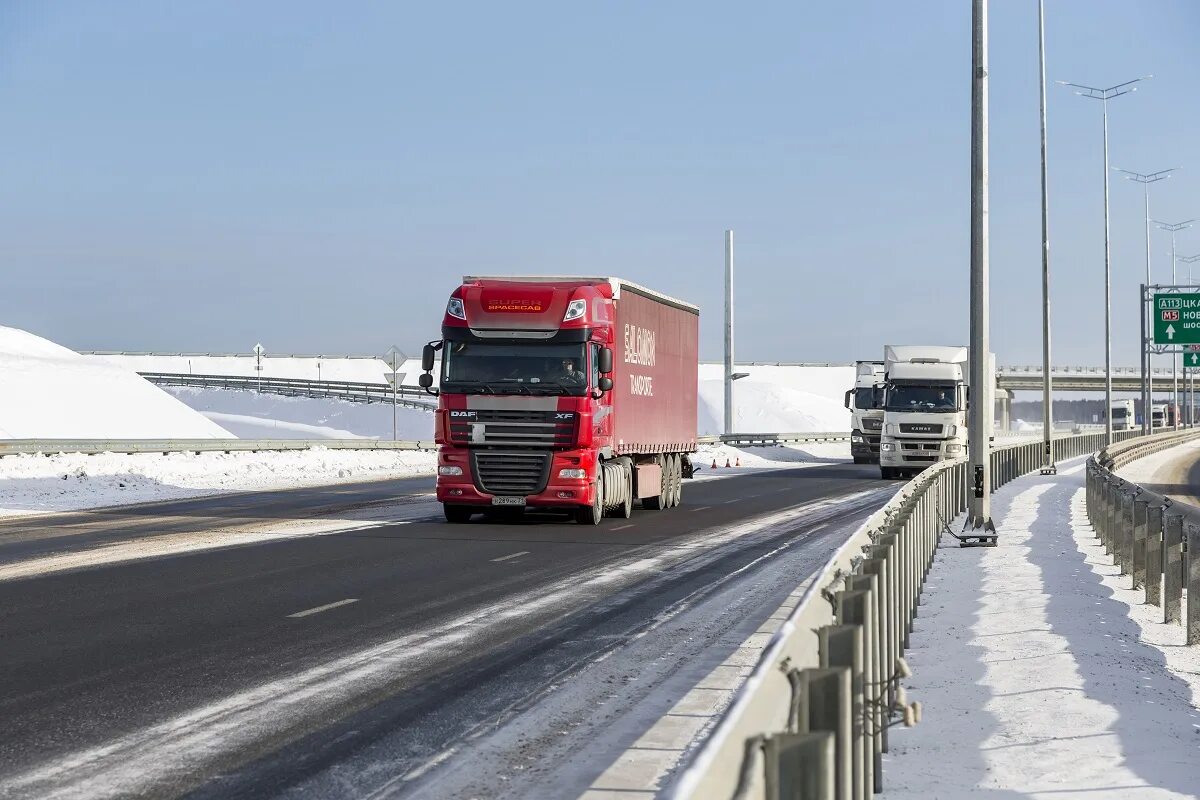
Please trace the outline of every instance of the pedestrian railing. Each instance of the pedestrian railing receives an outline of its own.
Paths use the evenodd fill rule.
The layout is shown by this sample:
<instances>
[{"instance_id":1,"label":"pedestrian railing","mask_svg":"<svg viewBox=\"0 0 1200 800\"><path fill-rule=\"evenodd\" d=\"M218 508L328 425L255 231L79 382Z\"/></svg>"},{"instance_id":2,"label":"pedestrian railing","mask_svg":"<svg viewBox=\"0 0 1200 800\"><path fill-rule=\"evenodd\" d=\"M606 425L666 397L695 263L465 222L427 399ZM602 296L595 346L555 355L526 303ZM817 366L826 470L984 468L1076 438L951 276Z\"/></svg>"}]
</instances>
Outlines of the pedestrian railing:
<instances>
[{"instance_id":1,"label":"pedestrian railing","mask_svg":"<svg viewBox=\"0 0 1200 800\"><path fill-rule=\"evenodd\" d=\"M1131 589L1144 591L1145 604L1161 608L1163 624L1185 625L1186 645L1200 645L1200 509L1178 502L1121 478L1115 471L1140 458L1200 437L1200 431L1194 430L1164 434L1108 448L1087 461L1086 499L1087 517L1096 535Z\"/></svg>"},{"instance_id":2,"label":"pedestrian railing","mask_svg":"<svg viewBox=\"0 0 1200 800\"><path fill-rule=\"evenodd\" d=\"M903 487L830 558L774 637L716 728L667 793L677 800L696 798L862 800L883 789L882 756L889 748L889 727L919 722L920 705L909 701L901 681L909 674L903 658L918 610L921 592L943 533L954 534L949 525L967 507L972 486L965 458L933 465ZM991 454L993 489L1043 466L1043 442L1034 441L996 447ZM1064 460L1100 450L1105 441L1103 432L1057 437L1056 456ZM1138 432L1117 433L1118 440L1138 436Z\"/></svg>"},{"instance_id":3,"label":"pedestrian railing","mask_svg":"<svg viewBox=\"0 0 1200 800\"><path fill-rule=\"evenodd\" d=\"M335 450L429 450L437 448L432 441L403 441L364 439L272 440L246 439L214 439L0 439L0 457L21 454L81 454L94 455L106 453L189 453L250 451L254 452L306 450L320 448Z\"/></svg>"},{"instance_id":4,"label":"pedestrian railing","mask_svg":"<svg viewBox=\"0 0 1200 800\"><path fill-rule=\"evenodd\" d=\"M436 410L437 400L419 386L403 386L393 387L385 383L377 383L241 376L142 372L141 376L150 382L160 386L171 386L250 391L296 397L331 398L360 403L384 403L430 411Z\"/></svg>"}]
</instances>

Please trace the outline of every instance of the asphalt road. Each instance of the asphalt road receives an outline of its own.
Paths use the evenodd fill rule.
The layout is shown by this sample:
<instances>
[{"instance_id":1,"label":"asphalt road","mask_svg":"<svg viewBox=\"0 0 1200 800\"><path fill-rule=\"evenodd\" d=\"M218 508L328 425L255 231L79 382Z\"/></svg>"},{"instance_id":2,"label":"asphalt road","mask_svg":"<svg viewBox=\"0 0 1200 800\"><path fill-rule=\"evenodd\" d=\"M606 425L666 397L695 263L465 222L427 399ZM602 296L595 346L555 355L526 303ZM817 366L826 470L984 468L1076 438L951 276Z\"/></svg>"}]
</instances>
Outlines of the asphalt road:
<instances>
[{"instance_id":1,"label":"asphalt road","mask_svg":"<svg viewBox=\"0 0 1200 800\"><path fill-rule=\"evenodd\" d=\"M279 797L359 759L386 738L407 734L407 756L319 783L321 795L359 796L423 762L443 744L502 715L605 646L603 637L580 635L610 625L628 631L685 595L786 541L804 537L813 520L780 518L780 511L880 487L877 468L832 464L686 484L684 506L588 528L548 517L512 523L445 524L431 503L428 518L333 535L272 541L0 582L0 720L0 797L138 795L143 796ZM427 480L152 504L135 509L63 515L64 525L25 522L0 525L0 561L70 547L252 520L325 514L429 491ZM746 521L776 515L776 527L742 536ZM878 493L858 504L858 513L884 502Z\"/></svg>"},{"instance_id":2,"label":"asphalt road","mask_svg":"<svg viewBox=\"0 0 1200 800\"><path fill-rule=\"evenodd\" d=\"M1120 475L1158 494L1170 497L1176 501L1200 508L1200 442L1190 442L1135 461L1121 470Z\"/></svg>"}]
</instances>

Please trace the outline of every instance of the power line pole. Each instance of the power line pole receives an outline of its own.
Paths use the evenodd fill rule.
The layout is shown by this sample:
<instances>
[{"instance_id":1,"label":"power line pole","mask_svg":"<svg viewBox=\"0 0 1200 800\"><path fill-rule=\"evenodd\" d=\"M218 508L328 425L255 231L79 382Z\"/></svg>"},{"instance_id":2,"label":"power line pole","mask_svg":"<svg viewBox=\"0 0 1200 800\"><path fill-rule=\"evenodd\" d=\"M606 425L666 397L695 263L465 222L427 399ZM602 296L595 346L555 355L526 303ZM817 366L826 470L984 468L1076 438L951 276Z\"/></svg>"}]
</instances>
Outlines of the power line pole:
<instances>
[{"instance_id":1,"label":"power line pole","mask_svg":"<svg viewBox=\"0 0 1200 800\"><path fill-rule=\"evenodd\" d=\"M1043 474L1055 474L1056 470L1053 448L1053 434L1050 311L1048 201L1046 66L1045 55L1044 0L1039 0L1039 37L1041 188L1042 254L1043 345Z\"/></svg>"},{"instance_id":2,"label":"power line pole","mask_svg":"<svg viewBox=\"0 0 1200 800\"><path fill-rule=\"evenodd\" d=\"M968 444L972 481L967 527L982 542L995 543L995 530L990 511L990 429L994 424L993 385L988 385L989 365L988 226L988 93L987 0L973 0L972 41L971 176L970 287L970 333L969 376L972 398L968 411Z\"/></svg>"},{"instance_id":3,"label":"power line pole","mask_svg":"<svg viewBox=\"0 0 1200 800\"><path fill-rule=\"evenodd\" d=\"M1086 98L1102 100L1103 114L1104 206L1105 295L1105 361L1106 383L1105 399L1106 405L1106 445L1113 443L1111 413L1112 406L1111 341L1111 265L1109 219L1109 189L1108 126L1107 102L1116 97L1135 91L1137 87L1132 85L1144 79L1143 77L1107 88L1098 88L1062 81L1057 82L1077 89L1076 94Z\"/></svg>"}]
</instances>

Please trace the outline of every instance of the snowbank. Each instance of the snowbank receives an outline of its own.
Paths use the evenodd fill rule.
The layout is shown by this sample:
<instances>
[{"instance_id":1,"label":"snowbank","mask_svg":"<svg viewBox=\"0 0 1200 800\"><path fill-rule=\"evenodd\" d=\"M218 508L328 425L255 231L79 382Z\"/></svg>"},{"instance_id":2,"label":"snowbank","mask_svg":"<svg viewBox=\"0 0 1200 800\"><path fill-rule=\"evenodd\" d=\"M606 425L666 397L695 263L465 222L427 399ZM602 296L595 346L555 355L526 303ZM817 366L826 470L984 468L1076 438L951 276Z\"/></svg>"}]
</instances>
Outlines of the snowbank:
<instances>
[{"instance_id":1,"label":"snowbank","mask_svg":"<svg viewBox=\"0 0 1200 800\"><path fill-rule=\"evenodd\" d=\"M0 438L230 438L229 432L125 368L97 362L28 332L0 326Z\"/></svg>"},{"instance_id":2,"label":"snowbank","mask_svg":"<svg viewBox=\"0 0 1200 800\"><path fill-rule=\"evenodd\" d=\"M392 438L392 408L390 404L351 402L334 398L310 398L265 394L249 391L179 387L165 387L169 393L241 438L306 439ZM397 413L398 439L428 441L433 439L434 415L427 411L399 406Z\"/></svg>"},{"instance_id":3,"label":"snowbank","mask_svg":"<svg viewBox=\"0 0 1200 800\"><path fill-rule=\"evenodd\" d=\"M735 383L735 430L741 432L765 432L850 431L851 413L844 406L844 393L854 385L854 368L849 366L738 366L735 371L750 373ZM723 432L724 403L723 366L719 364L701 364L699 369L698 426L700 434L714 434Z\"/></svg>"},{"instance_id":4,"label":"snowbank","mask_svg":"<svg viewBox=\"0 0 1200 800\"><path fill-rule=\"evenodd\" d=\"M316 448L310 450L271 452L76 455L72 454L7 456L0 459L0 515L73 510L244 491L272 490L350 482L430 475L430 489L436 458L434 452L410 451L353 451Z\"/></svg>"}]
</instances>

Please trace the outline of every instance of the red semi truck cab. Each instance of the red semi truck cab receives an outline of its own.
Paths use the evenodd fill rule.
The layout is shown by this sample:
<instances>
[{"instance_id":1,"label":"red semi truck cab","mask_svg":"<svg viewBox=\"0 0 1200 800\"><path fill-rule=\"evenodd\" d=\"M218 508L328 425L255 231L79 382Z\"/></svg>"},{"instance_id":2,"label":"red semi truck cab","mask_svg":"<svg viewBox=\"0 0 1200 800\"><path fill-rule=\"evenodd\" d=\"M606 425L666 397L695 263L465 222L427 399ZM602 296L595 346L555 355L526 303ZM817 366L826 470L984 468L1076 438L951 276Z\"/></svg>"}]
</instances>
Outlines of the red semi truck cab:
<instances>
[{"instance_id":1,"label":"red semi truck cab","mask_svg":"<svg viewBox=\"0 0 1200 800\"><path fill-rule=\"evenodd\" d=\"M605 513L628 518L636 501L648 509L670 508L681 503L682 478L692 476L689 454L695 451L697 424L698 308L618 278L564 277L467 277L449 298L440 339L425 346L421 384L440 396L434 437L439 446L436 493L449 522L467 522L474 513L503 508L569 511L580 524L598 524ZM440 350L439 390L432 388Z\"/></svg>"}]
</instances>

